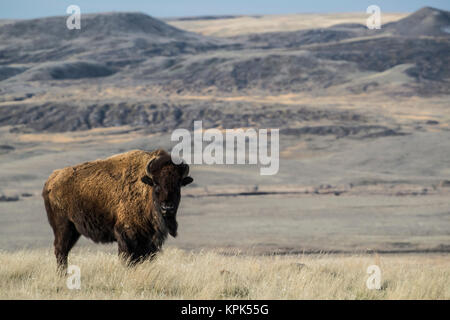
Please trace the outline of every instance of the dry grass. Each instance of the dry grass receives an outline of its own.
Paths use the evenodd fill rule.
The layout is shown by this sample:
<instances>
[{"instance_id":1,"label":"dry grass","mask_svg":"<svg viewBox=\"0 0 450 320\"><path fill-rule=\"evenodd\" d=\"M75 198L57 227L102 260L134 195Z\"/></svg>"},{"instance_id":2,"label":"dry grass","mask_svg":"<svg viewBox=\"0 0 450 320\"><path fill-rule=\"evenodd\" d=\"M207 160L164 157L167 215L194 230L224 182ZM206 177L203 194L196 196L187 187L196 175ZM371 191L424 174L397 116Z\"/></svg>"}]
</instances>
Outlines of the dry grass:
<instances>
[{"instance_id":1,"label":"dry grass","mask_svg":"<svg viewBox=\"0 0 450 320\"><path fill-rule=\"evenodd\" d=\"M251 256L237 255L225 256L212 251L192 253L170 248L164 251L155 261L142 264L134 268L126 268L113 254L82 249L71 255L70 263L80 266L81 272L81 290L69 290L66 286L66 279L56 276L54 257L50 250L37 250L0 253L0 299L450 299L450 260L448 255L358 256L339 256L329 255L307 256ZM368 277L366 270L371 263L379 265L382 272L382 290L368 290L365 283Z\"/></svg>"}]
</instances>

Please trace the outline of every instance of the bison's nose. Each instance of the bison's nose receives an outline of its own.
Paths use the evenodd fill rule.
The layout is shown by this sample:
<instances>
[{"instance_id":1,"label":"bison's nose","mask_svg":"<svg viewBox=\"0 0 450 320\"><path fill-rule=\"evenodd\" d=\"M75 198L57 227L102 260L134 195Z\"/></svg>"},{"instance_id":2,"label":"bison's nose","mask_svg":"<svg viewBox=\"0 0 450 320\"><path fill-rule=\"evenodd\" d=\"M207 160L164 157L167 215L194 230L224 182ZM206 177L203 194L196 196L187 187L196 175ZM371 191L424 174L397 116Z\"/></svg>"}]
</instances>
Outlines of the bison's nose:
<instances>
[{"instance_id":1,"label":"bison's nose","mask_svg":"<svg viewBox=\"0 0 450 320\"><path fill-rule=\"evenodd\" d=\"M172 204L166 203L162 203L161 205L161 209L166 213L173 213L175 210L175 206Z\"/></svg>"}]
</instances>

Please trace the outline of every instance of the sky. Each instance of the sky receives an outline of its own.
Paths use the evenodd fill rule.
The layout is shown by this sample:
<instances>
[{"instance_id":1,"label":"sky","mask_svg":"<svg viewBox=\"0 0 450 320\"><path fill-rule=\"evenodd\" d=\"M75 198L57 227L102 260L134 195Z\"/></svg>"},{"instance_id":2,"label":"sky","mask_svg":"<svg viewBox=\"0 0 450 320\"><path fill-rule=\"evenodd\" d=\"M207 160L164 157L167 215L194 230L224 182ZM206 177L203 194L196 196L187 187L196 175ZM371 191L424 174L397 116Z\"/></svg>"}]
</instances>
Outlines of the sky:
<instances>
[{"instance_id":1,"label":"sky","mask_svg":"<svg viewBox=\"0 0 450 320\"><path fill-rule=\"evenodd\" d=\"M66 15L66 8L70 5L78 5L82 13L121 11L142 12L157 17L170 17L212 15L243 15L266 14L311 13L356 12L364 11L370 5L378 5L382 12L412 12L424 6L429 6L441 9L450 10L450 0L444 0L427 1L413 0L319 0L310 1L294 0L227 0L223 1L211 0L68 0L0 0L0 19L25 19L50 16Z\"/></svg>"}]
</instances>

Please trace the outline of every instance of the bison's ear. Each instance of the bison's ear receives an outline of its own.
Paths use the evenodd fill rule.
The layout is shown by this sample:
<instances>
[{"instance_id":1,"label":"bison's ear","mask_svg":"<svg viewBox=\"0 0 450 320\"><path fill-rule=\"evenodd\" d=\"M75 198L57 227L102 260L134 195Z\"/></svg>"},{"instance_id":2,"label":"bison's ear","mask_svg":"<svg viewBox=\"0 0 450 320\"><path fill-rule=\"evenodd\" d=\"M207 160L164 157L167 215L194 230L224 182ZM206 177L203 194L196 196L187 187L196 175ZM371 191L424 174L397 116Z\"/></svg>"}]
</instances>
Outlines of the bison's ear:
<instances>
[{"instance_id":1,"label":"bison's ear","mask_svg":"<svg viewBox=\"0 0 450 320\"><path fill-rule=\"evenodd\" d=\"M143 176L141 179L142 182L151 186L155 185L154 184L153 180L149 177L147 176Z\"/></svg>"},{"instance_id":2,"label":"bison's ear","mask_svg":"<svg viewBox=\"0 0 450 320\"><path fill-rule=\"evenodd\" d=\"M193 182L193 178L188 176L188 177L183 178L181 184L183 186L185 186Z\"/></svg>"}]
</instances>

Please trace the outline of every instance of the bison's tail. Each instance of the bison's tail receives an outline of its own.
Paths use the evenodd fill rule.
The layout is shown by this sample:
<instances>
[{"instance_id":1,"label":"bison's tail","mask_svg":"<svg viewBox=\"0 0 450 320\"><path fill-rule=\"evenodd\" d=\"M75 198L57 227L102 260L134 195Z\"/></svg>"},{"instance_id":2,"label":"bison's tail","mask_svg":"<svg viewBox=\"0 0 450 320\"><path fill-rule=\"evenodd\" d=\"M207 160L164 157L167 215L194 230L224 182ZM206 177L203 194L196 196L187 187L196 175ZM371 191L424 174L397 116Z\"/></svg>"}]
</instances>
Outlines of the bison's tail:
<instances>
[{"instance_id":1,"label":"bison's tail","mask_svg":"<svg viewBox=\"0 0 450 320\"><path fill-rule=\"evenodd\" d=\"M51 212L51 208L49 199L49 195L50 191L48 187L48 180L44 185L42 192L42 196L44 199L44 204L48 214L49 212L50 210Z\"/></svg>"},{"instance_id":2,"label":"bison's tail","mask_svg":"<svg viewBox=\"0 0 450 320\"><path fill-rule=\"evenodd\" d=\"M46 181L43 188L42 192L42 196L46 199L51 190L50 186L50 182L54 180L54 178L59 174L57 173L61 170L56 170L52 172L52 173Z\"/></svg>"},{"instance_id":3,"label":"bison's tail","mask_svg":"<svg viewBox=\"0 0 450 320\"><path fill-rule=\"evenodd\" d=\"M48 181L46 181L43 188L42 192L42 196L44 199L45 200L48 196L49 192L48 185Z\"/></svg>"},{"instance_id":4,"label":"bison's tail","mask_svg":"<svg viewBox=\"0 0 450 320\"><path fill-rule=\"evenodd\" d=\"M49 178L45 183L42 192L42 196L44 200L44 203L47 215L48 220L53 229L54 227L54 213L51 203L49 195L51 190L49 187Z\"/></svg>"}]
</instances>

